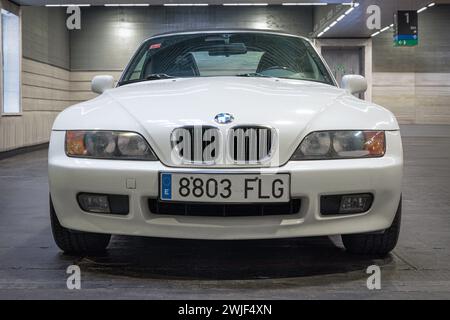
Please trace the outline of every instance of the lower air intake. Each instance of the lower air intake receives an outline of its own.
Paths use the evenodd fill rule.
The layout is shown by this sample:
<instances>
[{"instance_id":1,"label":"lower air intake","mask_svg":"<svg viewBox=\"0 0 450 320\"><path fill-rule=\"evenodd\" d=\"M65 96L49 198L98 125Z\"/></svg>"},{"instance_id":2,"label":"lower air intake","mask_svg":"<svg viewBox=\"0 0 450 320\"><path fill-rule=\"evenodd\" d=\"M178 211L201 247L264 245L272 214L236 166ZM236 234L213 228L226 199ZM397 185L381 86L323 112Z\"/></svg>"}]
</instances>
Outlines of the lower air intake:
<instances>
[{"instance_id":1,"label":"lower air intake","mask_svg":"<svg viewBox=\"0 0 450 320\"><path fill-rule=\"evenodd\" d=\"M150 212L154 214L167 215L192 216L205 216L228 217L262 216L285 215L299 214L301 207L301 199L292 199L291 201L284 203L269 203L235 204L230 204L182 203L173 203L161 201L157 199L149 199L148 202Z\"/></svg>"}]
</instances>

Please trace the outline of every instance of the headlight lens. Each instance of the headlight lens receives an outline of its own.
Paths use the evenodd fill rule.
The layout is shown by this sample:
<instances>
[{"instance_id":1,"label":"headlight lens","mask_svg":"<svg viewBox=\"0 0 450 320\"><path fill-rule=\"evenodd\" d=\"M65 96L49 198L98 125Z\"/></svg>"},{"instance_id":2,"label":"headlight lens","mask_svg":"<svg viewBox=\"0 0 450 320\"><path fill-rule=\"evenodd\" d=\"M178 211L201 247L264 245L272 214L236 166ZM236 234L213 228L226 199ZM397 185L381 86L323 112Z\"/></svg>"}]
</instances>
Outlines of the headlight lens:
<instances>
[{"instance_id":1,"label":"headlight lens","mask_svg":"<svg viewBox=\"0 0 450 320\"><path fill-rule=\"evenodd\" d=\"M318 133L308 135L300 146L300 150L302 154L313 156L320 156L328 154L330 150L331 146L331 135L327 132L316 132Z\"/></svg>"},{"instance_id":2,"label":"headlight lens","mask_svg":"<svg viewBox=\"0 0 450 320\"><path fill-rule=\"evenodd\" d=\"M137 133L131 132L105 131L66 131L65 147L66 153L69 156L88 158L114 159L145 160L153 161L157 159L150 147L143 137Z\"/></svg>"},{"instance_id":3,"label":"headlight lens","mask_svg":"<svg viewBox=\"0 0 450 320\"><path fill-rule=\"evenodd\" d=\"M290 160L310 160L333 159L382 157L385 153L385 136L384 131L322 131L310 133L302 142Z\"/></svg>"}]
</instances>

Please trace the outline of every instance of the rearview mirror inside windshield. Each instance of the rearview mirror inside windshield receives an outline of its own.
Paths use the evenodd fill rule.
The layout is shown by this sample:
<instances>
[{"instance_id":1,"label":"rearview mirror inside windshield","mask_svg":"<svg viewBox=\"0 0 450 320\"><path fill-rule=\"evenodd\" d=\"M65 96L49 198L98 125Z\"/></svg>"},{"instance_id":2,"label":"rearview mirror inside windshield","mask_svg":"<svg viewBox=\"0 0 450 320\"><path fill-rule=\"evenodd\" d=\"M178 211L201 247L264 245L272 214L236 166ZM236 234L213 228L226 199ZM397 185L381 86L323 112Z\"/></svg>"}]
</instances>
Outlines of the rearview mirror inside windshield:
<instances>
[{"instance_id":1,"label":"rearview mirror inside windshield","mask_svg":"<svg viewBox=\"0 0 450 320\"><path fill-rule=\"evenodd\" d=\"M233 43L231 44L223 44L208 46L207 48L209 56L225 56L234 55L245 54L247 53L247 49L244 43Z\"/></svg>"}]
</instances>

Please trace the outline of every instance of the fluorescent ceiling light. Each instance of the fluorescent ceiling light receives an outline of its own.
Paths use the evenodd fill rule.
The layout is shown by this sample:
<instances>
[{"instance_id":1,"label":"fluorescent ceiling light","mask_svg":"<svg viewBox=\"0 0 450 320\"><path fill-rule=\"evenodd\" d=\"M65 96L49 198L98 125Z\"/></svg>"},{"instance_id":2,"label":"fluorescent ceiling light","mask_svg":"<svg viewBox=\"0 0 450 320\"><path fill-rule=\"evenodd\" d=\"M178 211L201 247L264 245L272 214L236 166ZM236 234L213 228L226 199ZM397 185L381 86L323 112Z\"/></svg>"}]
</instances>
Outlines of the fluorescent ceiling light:
<instances>
[{"instance_id":1,"label":"fluorescent ceiling light","mask_svg":"<svg viewBox=\"0 0 450 320\"><path fill-rule=\"evenodd\" d=\"M370 36L372 37L374 37L379 34L380 34L380 31L378 31L374 33Z\"/></svg>"},{"instance_id":2,"label":"fluorescent ceiling light","mask_svg":"<svg viewBox=\"0 0 450 320\"><path fill-rule=\"evenodd\" d=\"M341 3L341 5L347 5L351 6L350 8L345 11L345 13L340 16L327 27L320 33L316 36L318 37L322 36L322 35L333 27L339 22L344 19L346 15L350 14L355 8L359 6L359 3L353 2L351 2L346 3Z\"/></svg>"},{"instance_id":3,"label":"fluorescent ceiling light","mask_svg":"<svg viewBox=\"0 0 450 320\"><path fill-rule=\"evenodd\" d=\"M149 4L104 4L105 7L130 7L139 6L143 7L145 6L149 6Z\"/></svg>"},{"instance_id":4,"label":"fluorescent ceiling light","mask_svg":"<svg viewBox=\"0 0 450 320\"><path fill-rule=\"evenodd\" d=\"M181 3L177 4L173 4L171 3L169 4L164 4L164 6L206 6L210 5L206 3L202 3L194 4L196 3L188 4Z\"/></svg>"},{"instance_id":5,"label":"fluorescent ceiling light","mask_svg":"<svg viewBox=\"0 0 450 320\"><path fill-rule=\"evenodd\" d=\"M387 26L376 32L371 35L371 37L374 37L383 32L387 30L394 25L392 24L388 26Z\"/></svg>"},{"instance_id":6,"label":"fluorescent ceiling light","mask_svg":"<svg viewBox=\"0 0 450 320\"><path fill-rule=\"evenodd\" d=\"M420 9L416 12L419 13L420 13L428 9L426 8L428 7L424 7Z\"/></svg>"},{"instance_id":7,"label":"fluorescent ceiling light","mask_svg":"<svg viewBox=\"0 0 450 320\"><path fill-rule=\"evenodd\" d=\"M338 22L342 20L346 15L345 14L341 15L339 18L338 17L336 21L338 21Z\"/></svg>"},{"instance_id":8,"label":"fluorescent ceiling light","mask_svg":"<svg viewBox=\"0 0 450 320\"><path fill-rule=\"evenodd\" d=\"M88 7L92 5L89 4L47 4L44 6L49 7L69 7L73 6L84 7Z\"/></svg>"},{"instance_id":9,"label":"fluorescent ceiling light","mask_svg":"<svg viewBox=\"0 0 450 320\"><path fill-rule=\"evenodd\" d=\"M436 5L435 4L434 1L432 4L431 2L428 6L428 7L432 7Z\"/></svg>"},{"instance_id":10,"label":"fluorescent ceiling light","mask_svg":"<svg viewBox=\"0 0 450 320\"><path fill-rule=\"evenodd\" d=\"M268 6L268 4L266 3L224 3L223 6Z\"/></svg>"},{"instance_id":11,"label":"fluorescent ceiling light","mask_svg":"<svg viewBox=\"0 0 450 320\"><path fill-rule=\"evenodd\" d=\"M283 6L311 6L309 5L314 6L324 6L328 4L326 3L319 2L317 3L282 3Z\"/></svg>"},{"instance_id":12,"label":"fluorescent ceiling light","mask_svg":"<svg viewBox=\"0 0 450 320\"><path fill-rule=\"evenodd\" d=\"M354 7L349 8L344 14L347 15L353 11L354 9Z\"/></svg>"}]
</instances>

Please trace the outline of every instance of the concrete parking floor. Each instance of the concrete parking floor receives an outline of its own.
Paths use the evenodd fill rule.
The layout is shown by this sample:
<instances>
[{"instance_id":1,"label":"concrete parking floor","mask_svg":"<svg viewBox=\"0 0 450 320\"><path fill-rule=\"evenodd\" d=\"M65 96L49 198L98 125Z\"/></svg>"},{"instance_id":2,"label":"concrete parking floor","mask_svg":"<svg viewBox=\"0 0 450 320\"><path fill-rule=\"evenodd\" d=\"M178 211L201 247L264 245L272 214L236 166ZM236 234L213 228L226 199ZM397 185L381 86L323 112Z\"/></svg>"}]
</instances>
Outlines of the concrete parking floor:
<instances>
[{"instance_id":1,"label":"concrete parking floor","mask_svg":"<svg viewBox=\"0 0 450 320\"><path fill-rule=\"evenodd\" d=\"M75 299L82 298L141 299L314 299L318 298L333 299L450 298L450 127L402 127L404 136L405 166L402 231L398 246L388 258L374 260L352 256L343 251L339 238L311 238L268 241L198 241L119 237L114 237L106 255L102 257L74 257L61 254L52 239L48 211L47 151L43 150L0 160L0 298L18 299L27 298ZM66 268L72 264L80 265L82 273L82 290L68 290L66 286ZM373 264L380 265L382 274L381 290L368 290L366 268Z\"/></svg>"}]
</instances>

